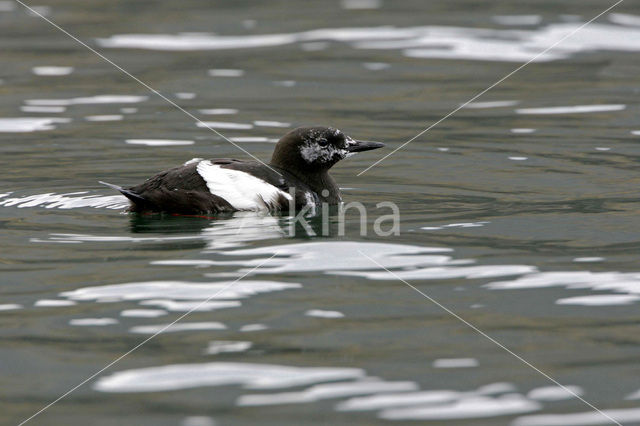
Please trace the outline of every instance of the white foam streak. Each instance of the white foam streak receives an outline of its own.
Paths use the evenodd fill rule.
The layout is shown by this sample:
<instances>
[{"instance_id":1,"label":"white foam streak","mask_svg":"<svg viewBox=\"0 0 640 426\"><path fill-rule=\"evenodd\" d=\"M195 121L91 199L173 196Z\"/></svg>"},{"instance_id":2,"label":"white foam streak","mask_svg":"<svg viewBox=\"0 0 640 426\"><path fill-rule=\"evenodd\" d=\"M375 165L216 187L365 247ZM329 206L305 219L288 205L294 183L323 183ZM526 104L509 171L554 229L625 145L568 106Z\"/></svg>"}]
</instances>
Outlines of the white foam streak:
<instances>
[{"instance_id":1,"label":"white foam streak","mask_svg":"<svg viewBox=\"0 0 640 426\"><path fill-rule=\"evenodd\" d=\"M611 418L622 424L628 424L640 422L640 408L629 408L625 409L617 409L601 410L601 412L592 411L576 413L562 414L547 414L524 416L516 418L511 424L511 426L579 426L602 425L611 425Z\"/></svg>"},{"instance_id":2,"label":"white foam streak","mask_svg":"<svg viewBox=\"0 0 640 426\"><path fill-rule=\"evenodd\" d=\"M96 115L86 116L85 119L87 121L96 122L115 121L119 121L123 119L123 115L119 114L113 114L111 115Z\"/></svg>"},{"instance_id":3,"label":"white foam streak","mask_svg":"<svg viewBox=\"0 0 640 426\"><path fill-rule=\"evenodd\" d=\"M56 300L46 299L37 300L34 304L35 307L56 307L71 306L76 304L76 302L68 300Z\"/></svg>"},{"instance_id":4,"label":"white foam streak","mask_svg":"<svg viewBox=\"0 0 640 426\"><path fill-rule=\"evenodd\" d=\"M194 283L179 281L161 281L139 282L80 288L72 291L60 293L60 295L71 300L81 301L96 300L106 298L112 298L119 301L130 300L152 300L157 299L164 300L168 299L175 300L204 300L214 295L218 299L232 299L245 298L257 294L296 288L300 288L301 284L270 281L252 281L242 280L230 287L228 282ZM172 305L155 300L154 304L169 307L176 307L179 305Z\"/></svg>"},{"instance_id":5,"label":"white foam streak","mask_svg":"<svg viewBox=\"0 0 640 426\"><path fill-rule=\"evenodd\" d=\"M180 323L160 324L135 326L130 328L129 332L137 334L155 334L160 332L165 333L171 333L189 331L191 331L225 330L227 327L223 324L219 322L182 322Z\"/></svg>"},{"instance_id":6,"label":"white foam streak","mask_svg":"<svg viewBox=\"0 0 640 426\"><path fill-rule=\"evenodd\" d=\"M220 122L207 121L209 122L197 122L196 124L198 127L205 128L229 129L243 130L252 129L254 125L247 123Z\"/></svg>"},{"instance_id":7,"label":"white foam streak","mask_svg":"<svg viewBox=\"0 0 640 426\"><path fill-rule=\"evenodd\" d=\"M303 47L329 41L348 43L355 49L401 49L406 56L424 58L436 58L524 62L533 58L539 53L571 33L581 26L580 22L564 22L528 30L494 29L440 26L396 27L389 26L375 27L317 29L304 32L277 34L226 36L211 34L190 34L168 35L140 34L117 35L96 40L101 47L164 50L201 50L234 49L281 46L298 43ZM566 38L561 46L536 58L535 63L563 59L580 52L602 50L640 52L640 27L593 23L580 30L580 36ZM493 18L504 24L511 25L531 25L541 17L535 16L506 16ZM627 24L637 22L632 15L613 14L613 20Z\"/></svg>"},{"instance_id":8,"label":"white foam streak","mask_svg":"<svg viewBox=\"0 0 640 426\"><path fill-rule=\"evenodd\" d=\"M61 76L68 75L72 73L74 68L72 67L60 66L38 66L32 68L32 72L36 75L41 76Z\"/></svg>"},{"instance_id":9,"label":"white foam streak","mask_svg":"<svg viewBox=\"0 0 640 426\"><path fill-rule=\"evenodd\" d=\"M72 122L70 118L42 117L35 118L31 117L16 117L14 118L0 118L0 132L15 133L22 133L49 130L53 130L56 128L55 124L66 123Z\"/></svg>"},{"instance_id":10,"label":"white foam streak","mask_svg":"<svg viewBox=\"0 0 640 426\"><path fill-rule=\"evenodd\" d=\"M212 69L208 71L209 76L216 77L240 77L244 75L244 70L236 69Z\"/></svg>"},{"instance_id":11,"label":"white foam streak","mask_svg":"<svg viewBox=\"0 0 640 426\"><path fill-rule=\"evenodd\" d=\"M255 35L245 36L219 36L208 34L181 34L177 35L133 34L115 35L108 38L96 39L98 45L105 48L131 48L155 50L181 51L204 50L215 50L280 46L293 43L298 39L294 34Z\"/></svg>"},{"instance_id":12,"label":"white foam streak","mask_svg":"<svg viewBox=\"0 0 640 426\"><path fill-rule=\"evenodd\" d=\"M243 395L237 400L236 404L240 406L258 406L288 404L308 403L326 399L330 399L354 395L371 394L385 392L392 392L411 391L416 390L418 386L413 382L388 382L376 380L354 382L316 385L299 392L291 392L271 394L255 394Z\"/></svg>"},{"instance_id":13,"label":"white foam streak","mask_svg":"<svg viewBox=\"0 0 640 426\"><path fill-rule=\"evenodd\" d=\"M43 207L49 209L55 208L64 209L68 209L89 207L94 208L121 209L127 207L129 204L125 197L120 195L107 196L91 195L83 196L88 192L75 192L73 193L57 194L53 193L39 194L28 196L6 198L0 201L0 206L14 206L18 208L39 207Z\"/></svg>"},{"instance_id":14,"label":"white foam streak","mask_svg":"<svg viewBox=\"0 0 640 426\"><path fill-rule=\"evenodd\" d=\"M210 363L178 364L121 371L100 379L94 384L94 389L104 392L153 392L184 389L207 386L241 385L246 388L257 389L277 389L328 381L360 378L364 376L362 369L348 368L316 367L294 367L265 364L212 362Z\"/></svg>"},{"instance_id":15,"label":"white foam streak","mask_svg":"<svg viewBox=\"0 0 640 426\"><path fill-rule=\"evenodd\" d=\"M561 400L572 399L576 397L576 395L581 396L585 393L582 388L578 386L567 385L563 387L555 386L546 386L533 389L527 393L527 398L542 401L557 401Z\"/></svg>"},{"instance_id":16,"label":"white foam streak","mask_svg":"<svg viewBox=\"0 0 640 426\"><path fill-rule=\"evenodd\" d=\"M631 294L640 294L640 273L602 272L578 271L568 271L566 272L542 272L522 277L515 280L493 282L486 285L487 288L494 289L516 289L539 288L562 286L571 289L580 289L589 288L595 290L608 290Z\"/></svg>"},{"instance_id":17,"label":"white foam streak","mask_svg":"<svg viewBox=\"0 0 640 426\"><path fill-rule=\"evenodd\" d=\"M419 406L384 410L378 415L382 418L389 420L441 420L477 418L516 414L539 410L542 406L538 403L527 399L519 395L506 395L499 398L477 397L465 398L450 404L438 406Z\"/></svg>"},{"instance_id":18,"label":"white foam streak","mask_svg":"<svg viewBox=\"0 0 640 426\"><path fill-rule=\"evenodd\" d=\"M465 108L472 109L479 109L496 108L513 106L517 105L520 101L510 100L504 101L497 101L477 102L473 102L466 104Z\"/></svg>"},{"instance_id":19,"label":"white foam streak","mask_svg":"<svg viewBox=\"0 0 640 426\"><path fill-rule=\"evenodd\" d=\"M179 92L175 93L176 98L185 100L194 99L196 98L196 94L191 92Z\"/></svg>"},{"instance_id":20,"label":"white foam streak","mask_svg":"<svg viewBox=\"0 0 640 426\"><path fill-rule=\"evenodd\" d=\"M377 9L381 7L383 3L382 0L341 0L340 4L343 9L352 10L358 10Z\"/></svg>"},{"instance_id":21,"label":"white foam streak","mask_svg":"<svg viewBox=\"0 0 640 426\"><path fill-rule=\"evenodd\" d=\"M66 111L66 107L62 106L21 106L20 109L22 112L37 113L61 113Z\"/></svg>"},{"instance_id":22,"label":"white foam streak","mask_svg":"<svg viewBox=\"0 0 640 426\"><path fill-rule=\"evenodd\" d=\"M433 390L429 391L424 391L408 393L394 394L382 394L373 396L352 398L338 404L335 408L339 411L361 411L376 410L391 407L395 407L410 406L418 404L426 404L424 405L449 403L455 401L460 397L461 393L459 392L447 390Z\"/></svg>"},{"instance_id":23,"label":"white foam streak","mask_svg":"<svg viewBox=\"0 0 640 426\"><path fill-rule=\"evenodd\" d=\"M368 259L358 254L358 250L375 259L386 267L402 267L446 264L452 260L449 256L431 254L449 252L449 248L424 247L408 245L377 243L347 242L310 242L230 251L226 251L222 254L229 256L268 256L278 252L278 256L270 259L268 273L326 271L326 265L330 263L332 271L374 270L379 268ZM238 261L205 261L209 264L243 265L249 267L260 264L261 258Z\"/></svg>"},{"instance_id":24,"label":"white foam streak","mask_svg":"<svg viewBox=\"0 0 640 426\"><path fill-rule=\"evenodd\" d=\"M70 325L77 326L106 326L116 324L118 323L118 320L113 318L108 318L83 318L71 319L69 322Z\"/></svg>"},{"instance_id":25,"label":"white foam streak","mask_svg":"<svg viewBox=\"0 0 640 426\"><path fill-rule=\"evenodd\" d=\"M425 230L441 230L447 228L463 228L482 227L491 222L481 221L479 222L472 222L454 223L437 226L420 227Z\"/></svg>"},{"instance_id":26,"label":"white foam streak","mask_svg":"<svg viewBox=\"0 0 640 426\"><path fill-rule=\"evenodd\" d=\"M556 114L573 114L590 113L601 112L618 111L626 109L626 105L620 104L603 104L599 105L586 105L564 106L537 108L527 108L517 109L515 113L524 115L531 114L545 115Z\"/></svg>"},{"instance_id":27,"label":"white foam streak","mask_svg":"<svg viewBox=\"0 0 640 426\"><path fill-rule=\"evenodd\" d=\"M157 306L172 312L207 312L227 308L240 307L242 304L238 301L210 301L206 302L200 301L179 301L163 299L151 299L140 302L140 305L149 306Z\"/></svg>"},{"instance_id":28,"label":"white foam streak","mask_svg":"<svg viewBox=\"0 0 640 426\"><path fill-rule=\"evenodd\" d=\"M240 143L259 142L277 142L277 138L276 140L270 138L257 136L255 137L234 137L230 138L232 141Z\"/></svg>"},{"instance_id":29,"label":"white foam streak","mask_svg":"<svg viewBox=\"0 0 640 426\"><path fill-rule=\"evenodd\" d=\"M440 359L436 359L433 363L433 368L466 368L477 367L480 363L474 358L444 358Z\"/></svg>"},{"instance_id":30,"label":"white foam streak","mask_svg":"<svg viewBox=\"0 0 640 426\"><path fill-rule=\"evenodd\" d=\"M370 396L351 398L335 406L338 411L353 411L382 410L378 416L388 419L397 420L401 419L410 420L447 420L465 418L485 417L510 414L531 411L539 408L540 404L519 394L515 393L515 387L509 383L500 382L484 385L475 390L464 392L448 390L431 390L415 392L395 393L388 393Z\"/></svg>"},{"instance_id":31,"label":"white foam streak","mask_svg":"<svg viewBox=\"0 0 640 426\"><path fill-rule=\"evenodd\" d=\"M103 104L134 103L143 102L149 98L146 96L122 95L97 95L97 96L62 99L33 99L24 101L27 105L48 106L59 106L80 105Z\"/></svg>"},{"instance_id":32,"label":"white foam streak","mask_svg":"<svg viewBox=\"0 0 640 426\"><path fill-rule=\"evenodd\" d=\"M242 352L246 351L252 347L252 343L248 341L211 341L205 351L205 353L209 355L213 355L223 353L229 353Z\"/></svg>"},{"instance_id":33,"label":"white foam streak","mask_svg":"<svg viewBox=\"0 0 640 426\"><path fill-rule=\"evenodd\" d=\"M241 332L250 332L267 330L268 328L269 327L263 324L256 323L254 324L247 324L240 327L239 330Z\"/></svg>"},{"instance_id":34,"label":"white foam streak","mask_svg":"<svg viewBox=\"0 0 640 426\"><path fill-rule=\"evenodd\" d=\"M479 265L477 266L449 266L425 268L421 268L409 270L394 271L394 276L386 271L364 272L331 272L338 275L362 276L368 279L377 280L394 280L396 276L406 280L427 280L460 278L473 279L526 274L534 272L537 270L534 266L524 265Z\"/></svg>"},{"instance_id":35,"label":"white foam streak","mask_svg":"<svg viewBox=\"0 0 640 426\"><path fill-rule=\"evenodd\" d=\"M180 241L200 239L202 237L196 236L181 236L171 237L167 236L147 237L115 236L101 236L82 234L74 234L52 233L47 242L68 243L99 242L129 242L133 243L148 242Z\"/></svg>"},{"instance_id":36,"label":"white foam streak","mask_svg":"<svg viewBox=\"0 0 640 426\"><path fill-rule=\"evenodd\" d=\"M180 146L193 145L195 141L189 140L181 140L159 139L127 139L125 142L132 145L141 145L157 147L158 146Z\"/></svg>"},{"instance_id":37,"label":"white foam streak","mask_svg":"<svg viewBox=\"0 0 640 426\"><path fill-rule=\"evenodd\" d=\"M254 125L264 127L286 128L291 126L291 123L275 121L261 120L257 120L259 121L254 121Z\"/></svg>"},{"instance_id":38,"label":"white foam streak","mask_svg":"<svg viewBox=\"0 0 640 426\"><path fill-rule=\"evenodd\" d=\"M127 309L120 312L120 316L124 317L145 318L153 318L166 315L168 311L156 309Z\"/></svg>"},{"instance_id":39,"label":"white foam streak","mask_svg":"<svg viewBox=\"0 0 640 426\"><path fill-rule=\"evenodd\" d=\"M322 318L342 318L346 315L338 311L332 311L316 309L312 309L305 312L306 316Z\"/></svg>"},{"instance_id":40,"label":"white foam streak","mask_svg":"<svg viewBox=\"0 0 640 426\"><path fill-rule=\"evenodd\" d=\"M628 305L632 304L640 299L640 295L589 295L587 296L581 296L558 299L555 303L559 305L568 305L591 306L601 306L624 305Z\"/></svg>"},{"instance_id":41,"label":"white foam streak","mask_svg":"<svg viewBox=\"0 0 640 426\"><path fill-rule=\"evenodd\" d=\"M14 310L23 309L23 305L10 303L11 304L0 304L0 311L7 311Z\"/></svg>"},{"instance_id":42,"label":"white foam streak","mask_svg":"<svg viewBox=\"0 0 640 426\"><path fill-rule=\"evenodd\" d=\"M226 115L237 114L238 110L237 109L229 108L215 108L211 109L202 109L198 110L201 114L214 115Z\"/></svg>"},{"instance_id":43,"label":"white foam streak","mask_svg":"<svg viewBox=\"0 0 640 426\"><path fill-rule=\"evenodd\" d=\"M621 25L636 26L640 26L640 16L636 15L627 14L621 13L610 13L607 18L613 23Z\"/></svg>"}]
</instances>

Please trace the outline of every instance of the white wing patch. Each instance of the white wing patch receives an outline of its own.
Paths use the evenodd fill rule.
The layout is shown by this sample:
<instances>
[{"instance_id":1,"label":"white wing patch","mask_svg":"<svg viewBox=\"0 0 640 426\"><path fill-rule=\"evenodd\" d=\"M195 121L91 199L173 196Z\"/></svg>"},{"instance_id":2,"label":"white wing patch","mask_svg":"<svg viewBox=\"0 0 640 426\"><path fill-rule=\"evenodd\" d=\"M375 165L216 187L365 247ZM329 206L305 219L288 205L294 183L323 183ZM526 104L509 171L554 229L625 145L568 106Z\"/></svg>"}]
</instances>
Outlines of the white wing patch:
<instances>
[{"instance_id":1,"label":"white wing patch","mask_svg":"<svg viewBox=\"0 0 640 426\"><path fill-rule=\"evenodd\" d=\"M277 201L281 196L290 201L292 200L291 195L264 181L247 173L236 170L224 168L218 165L213 164L209 161L200 161L197 166L197 172L205 181L211 193L224 199L236 209L243 211L255 211L272 209L277 207Z\"/></svg>"},{"instance_id":2,"label":"white wing patch","mask_svg":"<svg viewBox=\"0 0 640 426\"><path fill-rule=\"evenodd\" d=\"M190 160L189 160L182 165L184 166L198 162L203 160L203 158L194 158Z\"/></svg>"}]
</instances>

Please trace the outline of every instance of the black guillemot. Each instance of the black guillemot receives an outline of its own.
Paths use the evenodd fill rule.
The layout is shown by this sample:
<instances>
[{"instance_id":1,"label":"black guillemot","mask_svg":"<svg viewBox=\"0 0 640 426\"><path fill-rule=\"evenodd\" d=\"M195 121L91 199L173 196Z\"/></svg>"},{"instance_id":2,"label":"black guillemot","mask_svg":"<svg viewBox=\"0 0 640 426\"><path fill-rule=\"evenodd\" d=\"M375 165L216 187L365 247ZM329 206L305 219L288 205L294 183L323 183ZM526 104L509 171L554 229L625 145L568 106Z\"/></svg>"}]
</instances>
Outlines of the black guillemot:
<instances>
[{"instance_id":1,"label":"black guillemot","mask_svg":"<svg viewBox=\"0 0 640 426\"><path fill-rule=\"evenodd\" d=\"M327 171L337 162L356 153L383 147L383 143L354 140L339 130L329 127L308 127L295 129L284 135L275 146L271 161L268 165L260 162L231 159L193 159L179 166L155 175L139 185L127 188L100 182L119 191L131 201L129 211L138 213L159 212L182 214L199 214L241 211L288 210L292 204L298 209L323 203L334 204L341 202L340 189Z\"/></svg>"}]
</instances>

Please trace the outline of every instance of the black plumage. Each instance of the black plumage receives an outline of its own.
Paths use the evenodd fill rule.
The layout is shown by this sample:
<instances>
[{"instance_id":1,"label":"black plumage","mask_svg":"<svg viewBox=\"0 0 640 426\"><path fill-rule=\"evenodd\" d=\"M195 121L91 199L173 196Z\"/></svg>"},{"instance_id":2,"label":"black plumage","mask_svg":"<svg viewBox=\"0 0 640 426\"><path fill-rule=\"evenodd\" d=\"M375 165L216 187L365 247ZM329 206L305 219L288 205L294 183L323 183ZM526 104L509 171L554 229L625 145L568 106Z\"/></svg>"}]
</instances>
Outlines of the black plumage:
<instances>
[{"instance_id":1,"label":"black plumage","mask_svg":"<svg viewBox=\"0 0 640 426\"><path fill-rule=\"evenodd\" d=\"M259 209L263 207L273 210L288 210L291 205L298 209L310 204L330 203L335 204L341 201L339 188L327 171L337 162L352 153L382 147L382 143L355 141L336 129L323 127L297 128L283 136L275 147L271 162L267 165L259 162L229 159L193 160L182 165L162 172L150 178L141 184L127 188L100 182L119 191L129 199L131 212L164 212L182 214L203 214ZM255 195L252 188L243 188L237 197L233 194L226 199L219 194L212 193L206 179L215 180L217 176L199 172L200 161L206 161L208 166L215 166L228 171L221 172L221 178L243 180L247 174L272 186L256 185ZM256 199L249 202L257 208L246 208L246 203L239 203L237 198L248 195ZM260 183L250 178L243 181ZM270 199L264 199L266 194Z\"/></svg>"}]
</instances>

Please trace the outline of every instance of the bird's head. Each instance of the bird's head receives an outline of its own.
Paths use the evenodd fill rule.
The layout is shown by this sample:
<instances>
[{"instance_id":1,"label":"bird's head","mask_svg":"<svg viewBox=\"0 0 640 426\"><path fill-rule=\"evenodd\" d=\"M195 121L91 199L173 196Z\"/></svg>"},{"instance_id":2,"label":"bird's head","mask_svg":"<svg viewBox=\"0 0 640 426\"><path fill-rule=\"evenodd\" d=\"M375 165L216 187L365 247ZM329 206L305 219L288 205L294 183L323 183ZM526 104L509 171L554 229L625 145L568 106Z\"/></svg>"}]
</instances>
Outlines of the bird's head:
<instances>
[{"instance_id":1,"label":"bird's head","mask_svg":"<svg viewBox=\"0 0 640 426\"><path fill-rule=\"evenodd\" d=\"M289 132L280 139L274 150L271 163L286 170L294 170L316 172L328 170L339 161L361 151L371 150L383 147L383 143L356 140L346 135L340 130L330 127L300 127Z\"/></svg>"}]
</instances>

